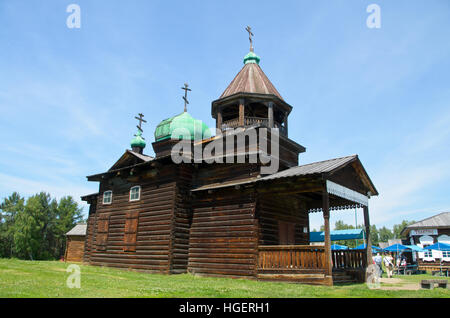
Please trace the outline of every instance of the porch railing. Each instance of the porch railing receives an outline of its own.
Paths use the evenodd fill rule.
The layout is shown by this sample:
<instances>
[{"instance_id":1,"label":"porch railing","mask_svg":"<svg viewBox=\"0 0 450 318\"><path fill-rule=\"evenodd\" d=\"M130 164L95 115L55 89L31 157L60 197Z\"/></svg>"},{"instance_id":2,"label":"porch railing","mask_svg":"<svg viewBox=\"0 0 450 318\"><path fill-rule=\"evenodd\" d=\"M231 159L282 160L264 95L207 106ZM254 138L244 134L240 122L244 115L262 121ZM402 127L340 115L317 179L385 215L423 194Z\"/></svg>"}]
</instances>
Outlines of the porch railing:
<instances>
[{"instance_id":1,"label":"porch railing","mask_svg":"<svg viewBox=\"0 0 450 318\"><path fill-rule=\"evenodd\" d=\"M325 254L323 246L297 245L275 245L273 246L259 246L258 267L259 270L292 270L315 269L325 269Z\"/></svg>"},{"instance_id":2,"label":"porch railing","mask_svg":"<svg viewBox=\"0 0 450 318\"><path fill-rule=\"evenodd\" d=\"M367 265L367 259L365 250L333 250L331 254L332 254L332 263L334 269L365 268Z\"/></svg>"}]
</instances>

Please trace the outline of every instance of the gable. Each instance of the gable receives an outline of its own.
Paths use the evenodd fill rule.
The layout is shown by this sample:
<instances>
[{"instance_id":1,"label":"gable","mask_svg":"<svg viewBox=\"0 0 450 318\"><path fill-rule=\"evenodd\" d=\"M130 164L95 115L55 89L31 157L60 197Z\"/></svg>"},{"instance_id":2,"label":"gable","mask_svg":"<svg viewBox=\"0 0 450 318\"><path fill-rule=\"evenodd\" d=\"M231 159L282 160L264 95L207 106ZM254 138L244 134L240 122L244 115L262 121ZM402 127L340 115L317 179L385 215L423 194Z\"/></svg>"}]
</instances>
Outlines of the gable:
<instances>
[{"instance_id":1,"label":"gable","mask_svg":"<svg viewBox=\"0 0 450 318\"><path fill-rule=\"evenodd\" d=\"M358 166L358 162L354 161L342 167L335 171L330 173L328 179L341 185L365 195L366 195L369 190L375 196L377 193L373 186L370 184L369 180L363 180L368 179L360 170Z\"/></svg>"},{"instance_id":2,"label":"gable","mask_svg":"<svg viewBox=\"0 0 450 318\"><path fill-rule=\"evenodd\" d=\"M133 166L140 163L147 162L153 160L153 157L141 154L128 150L126 150L126 151L119 159L108 171L116 170L122 168Z\"/></svg>"}]
</instances>

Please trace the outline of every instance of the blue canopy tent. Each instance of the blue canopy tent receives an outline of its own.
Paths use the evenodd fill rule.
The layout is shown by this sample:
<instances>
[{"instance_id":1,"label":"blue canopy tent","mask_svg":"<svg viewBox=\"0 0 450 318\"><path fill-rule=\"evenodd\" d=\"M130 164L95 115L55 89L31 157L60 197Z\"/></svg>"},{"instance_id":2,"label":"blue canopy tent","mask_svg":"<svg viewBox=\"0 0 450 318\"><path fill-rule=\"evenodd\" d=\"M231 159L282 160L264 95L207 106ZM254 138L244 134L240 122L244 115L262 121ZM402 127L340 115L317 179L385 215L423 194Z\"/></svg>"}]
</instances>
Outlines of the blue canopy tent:
<instances>
[{"instance_id":1,"label":"blue canopy tent","mask_svg":"<svg viewBox=\"0 0 450 318\"><path fill-rule=\"evenodd\" d=\"M392 252L397 252L397 253L406 251L411 250L410 248L404 245L400 244L396 244L392 245L383 249L383 251Z\"/></svg>"},{"instance_id":2,"label":"blue canopy tent","mask_svg":"<svg viewBox=\"0 0 450 318\"><path fill-rule=\"evenodd\" d=\"M404 245L413 251L414 252L422 252L425 250L416 245Z\"/></svg>"},{"instance_id":3,"label":"blue canopy tent","mask_svg":"<svg viewBox=\"0 0 450 318\"><path fill-rule=\"evenodd\" d=\"M330 231L330 240L333 241L349 240L356 239L362 239L365 237L365 233L363 229L350 229L348 230L338 230ZM310 232L310 242L324 242L324 238L325 236L324 232Z\"/></svg>"},{"instance_id":4,"label":"blue canopy tent","mask_svg":"<svg viewBox=\"0 0 450 318\"><path fill-rule=\"evenodd\" d=\"M331 250L348 250L348 247L343 245L342 245L335 244L331 245Z\"/></svg>"},{"instance_id":5,"label":"blue canopy tent","mask_svg":"<svg viewBox=\"0 0 450 318\"><path fill-rule=\"evenodd\" d=\"M379 247L371 245L373 246L371 246L372 250L372 253L375 254L378 252L380 252L383 250ZM366 249L366 244L362 244L360 245L355 248L352 249L354 250L362 250Z\"/></svg>"},{"instance_id":6,"label":"blue canopy tent","mask_svg":"<svg viewBox=\"0 0 450 318\"><path fill-rule=\"evenodd\" d=\"M431 250L446 251L450 251L450 245L445 243L438 242L434 244L426 247L423 249L427 250ZM442 274L442 262L440 262L440 274ZM448 277L449 272L447 269L447 275Z\"/></svg>"},{"instance_id":7,"label":"blue canopy tent","mask_svg":"<svg viewBox=\"0 0 450 318\"><path fill-rule=\"evenodd\" d=\"M428 250L433 250L446 251L450 251L450 245L445 243L438 242L434 244L426 247L423 249Z\"/></svg>"}]
</instances>

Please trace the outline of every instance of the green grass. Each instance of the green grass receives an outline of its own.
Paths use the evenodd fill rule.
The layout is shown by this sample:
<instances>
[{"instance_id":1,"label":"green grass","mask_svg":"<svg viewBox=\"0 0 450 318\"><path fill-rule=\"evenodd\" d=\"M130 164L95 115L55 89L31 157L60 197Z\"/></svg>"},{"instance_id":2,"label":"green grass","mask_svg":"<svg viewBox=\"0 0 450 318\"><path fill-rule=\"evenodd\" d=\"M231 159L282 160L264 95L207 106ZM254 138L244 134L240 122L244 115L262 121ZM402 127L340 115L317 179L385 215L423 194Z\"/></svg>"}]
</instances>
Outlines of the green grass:
<instances>
[{"instance_id":1,"label":"green grass","mask_svg":"<svg viewBox=\"0 0 450 318\"><path fill-rule=\"evenodd\" d=\"M0 297L164 297L221 297L225 298L230 297L242 298L265 297L368 297L450 297L450 291L442 289L412 291L408 290L371 290L364 284L359 284L329 287L284 283L261 282L249 280L237 279L198 277L189 274L175 275L163 275L151 274L101 267L81 265L81 289L66 287L66 281L70 274L65 271L69 264L56 261L25 261L13 259L0 259ZM430 275L405 276L409 283L419 283L421 279L430 278ZM400 279L404 276L395 276Z\"/></svg>"}]
</instances>

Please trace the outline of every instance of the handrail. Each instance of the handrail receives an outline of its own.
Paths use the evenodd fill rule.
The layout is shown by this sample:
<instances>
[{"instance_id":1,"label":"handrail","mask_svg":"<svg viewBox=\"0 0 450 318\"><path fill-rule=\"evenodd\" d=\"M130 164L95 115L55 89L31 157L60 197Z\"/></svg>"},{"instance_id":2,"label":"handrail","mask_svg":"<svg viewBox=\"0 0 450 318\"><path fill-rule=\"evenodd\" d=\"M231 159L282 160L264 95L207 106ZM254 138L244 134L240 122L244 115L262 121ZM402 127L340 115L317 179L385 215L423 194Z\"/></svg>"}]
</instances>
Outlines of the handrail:
<instances>
[{"instance_id":1,"label":"handrail","mask_svg":"<svg viewBox=\"0 0 450 318\"><path fill-rule=\"evenodd\" d=\"M312 270L325 270L325 251L323 246L303 245L271 245L269 246L259 246L258 251L258 269L261 271L270 271L277 270L275 271Z\"/></svg>"},{"instance_id":2,"label":"handrail","mask_svg":"<svg viewBox=\"0 0 450 318\"><path fill-rule=\"evenodd\" d=\"M317 246L311 245L264 245L258 247L260 251L277 250L324 250L324 246L316 245Z\"/></svg>"}]
</instances>

